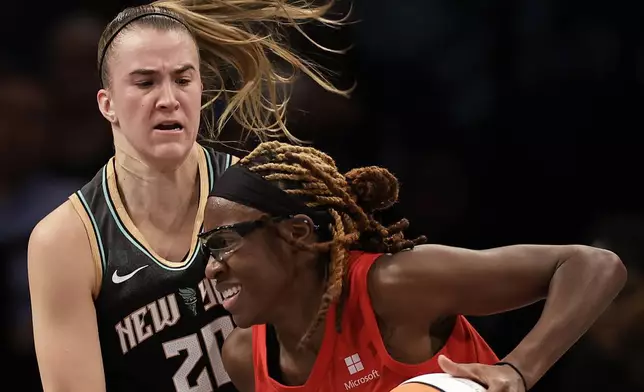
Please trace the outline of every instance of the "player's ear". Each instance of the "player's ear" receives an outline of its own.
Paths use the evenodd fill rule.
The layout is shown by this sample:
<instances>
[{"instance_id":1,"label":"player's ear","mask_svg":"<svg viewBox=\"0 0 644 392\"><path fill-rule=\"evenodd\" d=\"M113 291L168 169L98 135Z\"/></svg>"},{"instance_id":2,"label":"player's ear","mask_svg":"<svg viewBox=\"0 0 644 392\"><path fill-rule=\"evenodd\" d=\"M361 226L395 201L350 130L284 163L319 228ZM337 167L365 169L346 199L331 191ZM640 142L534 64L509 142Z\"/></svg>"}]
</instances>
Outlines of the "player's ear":
<instances>
[{"instance_id":1,"label":"player's ear","mask_svg":"<svg viewBox=\"0 0 644 392\"><path fill-rule=\"evenodd\" d=\"M316 242L315 229L312 219L306 215L302 214L298 214L291 219L287 220L276 226L281 236L291 241L302 243L309 243Z\"/></svg>"},{"instance_id":2,"label":"player's ear","mask_svg":"<svg viewBox=\"0 0 644 392\"><path fill-rule=\"evenodd\" d=\"M117 121L116 115L113 109L113 104L109 90L103 88L98 91L97 96L97 101L99 109L104 118L108 120L112 124L116 123Z\"/></svg>"}]
</instances>

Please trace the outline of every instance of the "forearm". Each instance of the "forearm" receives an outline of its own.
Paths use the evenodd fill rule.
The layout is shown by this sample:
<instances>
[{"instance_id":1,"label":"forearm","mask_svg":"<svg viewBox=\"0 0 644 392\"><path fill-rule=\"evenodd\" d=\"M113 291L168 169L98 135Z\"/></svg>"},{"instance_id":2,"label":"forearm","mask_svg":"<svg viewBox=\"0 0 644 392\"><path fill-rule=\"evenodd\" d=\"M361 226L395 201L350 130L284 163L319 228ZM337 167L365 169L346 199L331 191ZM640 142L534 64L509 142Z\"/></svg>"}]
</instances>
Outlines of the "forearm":
<instances>
[{"instance_id":1,"label":"forearm","mask_svg":"<svg viewBox=\"0 0 644 392\"><path fill-rule=\"evenodd\" d=\"M526 379L528 389L532 387L573 344L583 335L610 304L622 288L626 279L626 272L620 260L612 253L595 249L581 248L577 254L561 264L553 276L542 315L536 325L523 340L504 360L512 363L520 369Z\"/></svg>"}]
</instances>

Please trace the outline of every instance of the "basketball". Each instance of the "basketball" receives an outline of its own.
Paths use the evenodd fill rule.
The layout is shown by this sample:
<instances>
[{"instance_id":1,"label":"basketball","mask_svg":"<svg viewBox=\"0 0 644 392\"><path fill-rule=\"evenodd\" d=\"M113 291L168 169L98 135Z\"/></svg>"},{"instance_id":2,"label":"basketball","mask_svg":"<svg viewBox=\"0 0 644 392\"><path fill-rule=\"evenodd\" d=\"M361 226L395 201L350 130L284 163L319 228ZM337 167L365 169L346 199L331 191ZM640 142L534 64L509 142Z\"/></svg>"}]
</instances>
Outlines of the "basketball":
<instances>
[{"instance_id":1,"label":"basketball","mask_svg":"<svg viewBox=\"0 0 644 392\"><path fill-rule=\"evenodd\" d=\"M445 373L435 373L418 376L405 381L400 385L389 392L485 392L486 388L471 380L462 378L457 378Z\"/></svg>"}]
</instances>

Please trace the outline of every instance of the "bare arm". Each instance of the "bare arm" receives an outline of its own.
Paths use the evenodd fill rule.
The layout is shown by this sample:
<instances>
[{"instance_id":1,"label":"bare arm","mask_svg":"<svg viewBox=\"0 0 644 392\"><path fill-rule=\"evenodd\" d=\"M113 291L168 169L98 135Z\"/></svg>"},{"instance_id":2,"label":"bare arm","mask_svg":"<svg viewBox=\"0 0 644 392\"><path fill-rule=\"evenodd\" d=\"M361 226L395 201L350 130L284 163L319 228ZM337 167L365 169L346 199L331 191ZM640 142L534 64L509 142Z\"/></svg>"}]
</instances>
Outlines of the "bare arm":
<instances>
[{"instance_id":1,"label":"bare arm","mask_svg":"<svg viewBox=\"0 0 644 392\"><path fill-rule=\"evenodd\" d=\"M224 367L236 388L241 392L255 392L252 347L252 329L246 329L236 328L226 339L223 347L222 358Z\"/></svg>"},{"instance_id":2,"label":"bare arm","mask_svg":"<svg viewBox=\"0 0 644 392\"><path fill-rule=\"evenodd\" d=\"M106 390L105 384L95 311L92 293L95 283L96 274L87 235L81 220L69 201L68 201L41 221L32 232L28 248L28 267L35 345L41 378L45 392L102 392Z\"/></svg>"},{"instance_id":3,"label":"bare arm","mask_svg":"<svg viewBox=\"0 0 644 392\"><path fill-rule=\"evenodd\" d=\"M369 277L370 292L375 312L384 317L397 317L412 323L431 323L440 317L458 314L473 315L484 315L502 312L527 305L546 298L546 304L540 319L533 329L505 360L512 363L522 371L530 388L578 340L609 305L625 284L626 270L618 257L609 251L583 246L518 245L479 251L427 244L410 251L383 257L374 264Z\"/></svg>"}]
</instances>

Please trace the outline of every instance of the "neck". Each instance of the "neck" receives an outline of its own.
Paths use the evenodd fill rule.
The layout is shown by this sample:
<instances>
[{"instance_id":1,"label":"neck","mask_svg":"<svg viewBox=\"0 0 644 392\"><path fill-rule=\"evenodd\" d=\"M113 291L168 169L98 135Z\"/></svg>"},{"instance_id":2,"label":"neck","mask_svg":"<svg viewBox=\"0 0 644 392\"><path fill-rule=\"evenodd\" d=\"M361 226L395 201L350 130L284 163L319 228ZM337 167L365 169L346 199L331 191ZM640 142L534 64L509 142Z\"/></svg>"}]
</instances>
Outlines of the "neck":
<instances>
[{"instance_id":1,"label":"neck","mask_svg":"<svg viewBox=\"0 0 644 392\"><path fill-rule=\"evenodd\" d=\"M298 282L287 298L291 298L292 300L279 307L276 312L272 322L269 322L275 329L279 341L283 349L289 352L295 352L299 347L301 341L307 332L312 323L316 320L318 312L326 286L324 282L317 275L308 280L298 276L294 281ZM322 322L308 341L307 350L311 350L317 353L322 343L324 337L325 323Z\"/></svg>"},{"instance_id":2,"label":"neck","mask_svg":"<svg viewBox=\"0 0 644 392\"><path fill-rule=\"evenodd\" d=\"M195 146L184 160L173 167L158 168L125 151L117 149L115 156L115 172L120 195L129 214L134 223L138 224L146 220L152 221L156 228L170 231L174 228L179 229L182 225L187 212L199 202L198 170L198 150Z\"/></svg>"}]
</instances>

